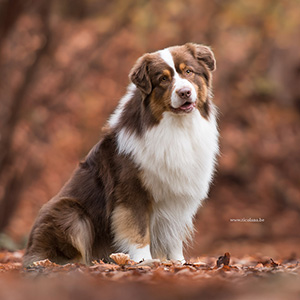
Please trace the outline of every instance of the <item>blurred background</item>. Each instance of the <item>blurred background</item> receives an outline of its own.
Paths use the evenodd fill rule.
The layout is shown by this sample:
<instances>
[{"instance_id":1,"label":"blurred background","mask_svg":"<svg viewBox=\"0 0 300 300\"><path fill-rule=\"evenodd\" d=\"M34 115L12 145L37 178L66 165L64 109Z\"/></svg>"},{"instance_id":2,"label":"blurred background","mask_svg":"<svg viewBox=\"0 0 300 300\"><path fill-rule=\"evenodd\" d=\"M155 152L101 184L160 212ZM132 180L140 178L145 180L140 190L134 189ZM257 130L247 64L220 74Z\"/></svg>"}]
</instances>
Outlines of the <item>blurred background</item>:
<instances>
[{"instance_id":1,"label":"blurred background","mask_svg":"<svg viewBox=\"0 0 300 300\"><path fill-rule=\"evenodd\" d=\"M187 250L187 256L218 255L227 251L236 256L258 253L274 257L299 256L300 234L300 117L300 1L278 0L251 1L247 0L208 1L196 0L166 0L162 1L104 0L0 0L0 249L23 249L33 222L41 206L59 191L78 163L101 136L101 128L126 90L129 72L136 59L144 53L187 42L203 43L212 47L217 60L217 69L214 75L215 102L219 108L219 118L221 153L215 179L209 197L197 215L195 239ZM250 219L261 219L260 222L246 222ZM245 218L244 222L230 220Z\"/></svg>"}]
</instances>

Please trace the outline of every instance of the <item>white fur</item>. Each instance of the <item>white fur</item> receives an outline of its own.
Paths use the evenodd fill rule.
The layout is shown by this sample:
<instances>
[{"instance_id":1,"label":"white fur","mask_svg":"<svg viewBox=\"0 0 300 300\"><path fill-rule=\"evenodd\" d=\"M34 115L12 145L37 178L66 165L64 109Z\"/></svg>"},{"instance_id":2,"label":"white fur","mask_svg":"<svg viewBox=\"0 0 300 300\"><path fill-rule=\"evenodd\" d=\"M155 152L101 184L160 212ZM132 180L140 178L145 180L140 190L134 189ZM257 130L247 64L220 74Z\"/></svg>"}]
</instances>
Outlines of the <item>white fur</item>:
<instances>
[{"instance_id":1,"label":"white fur","mask_svg":"<svg viewBox=\"0 0 300 300\"><path fill-rule=\"evenodd\" d=\"M215 158L218 152L218 133L215 116L211 115L209 120L204 119L197 109L188 114L179 115L168 112L164 113L163 118L158 125L149 129L141 138L123 129L117 134L118 148L119 152L130 155L142 172L142 180L147 189L151 192L154 200L153 211L150 222L151 250L153 257L159 257L168 256L165 258L182 260L182 242L188 238L193 226L193 217L201 204L201 200L206 197L212 177L215 163Z\"/></svg>"},{"instance_id":2,"label":"white fur","mask_svg":"<svg viewBox=\"0 0 300 300\"><path fill-rule=\"evenodd\" d=\"M111 128L118 124L120 118L124 108L127 102L131 99L133 95L135 90L136 90L136 86L132 83L128 86L127 91L127 93L123 96L119 102L119 103L113 114L110 117L108 122Z\"/></svg>"},{"instance_id":3,"label":"white fur","mask_svg":"<svg viewBox=\"0 0 300 300\"><path fill-rule=\"evenodd\" d=\"M173 108L178 108L183 104L181 99L176 92L183 88L190 88L191 92L191 95L189 101L192 103L196 102L197 96L197 94L194 86L187 79L181 78L175 68L175 67L172 55L168 48L167 49L161 50L158 52L163 60L173 69L174 73L173 79L174 81L172 93L171 98L171 104Z\"/></svg>"},{"instance_id":4,"label":"white fur","mask_svg":"<svg viewBox=\"0 0 300 300\"><path fill-rule=\"evenodd\" d=\"M142 248L136 248L138 247L134 245L130 245L129 248L128 255L129 253L130 258L136 262L138 262L144 260L152 259L152 257L150 251L150 246L148 245Z\"/></svg>"},{"instance_id":5,"label":"white fur","mask_svg":"<svg viewBox=\"0 0 300 300\"><path fill-rule=\"evenodd\" d=\"M143 260L152 259L152 256L150 250L150 245L146 245L145 247L141 248L137 244L133 244L132 242L125 238L118 235L118 232L115 232L116 235L114 240L114 244L118 252L128 253L130 257L133 261L138 262Z\"/></svg>"},{"instance_id":6,"label":"white fur","mask_svg":"<svg viewBox=\"0 0 300 300\"><path fill-rule=\"evenodd\" d=\"M140 260L152 259L151 253L150 250L150 245L146 245L145 247L141 248L136 244L134 244L127 239L123 237L119 236L118 232L115 232L115 237L114 242L115 246L119 252L128 253L131 259L137 262L142 261Z\"/></svg>"},{"instance_id":7,"label":"white fur","mask_svg":"<svg viewBox=\"0 0 300 300\"><path fill-rule=\"evenodd\" d=\"M191 92L191 96L190 96L189 100L191 103L195 103L197 98L197 94L194 86L186 79L181 78L178 74L179 73L175 73L174 77L173 77L175 81L174 84L172 93L171 98L171 104L173 108L178 108L183 104L183 100L181 99L177 93L177 91L178 91L183 88L190 88Z\"/></svg>"},{"instance_id":8,"label":"white fur","mask_svg":"<svg viewBox=\"0 0 300 300\"><path fill-rule=\"evenodd\" d=\"M159 124L146 131L142 136L138 136L124 128L117 133L117 143L119 152L130 156L139 167L141 172L141 179L145 186L152 195L154 200L150 223L150 229L151 245L141 249L120 238L117 243L122 250L128 252L135 261L155 257L184 261L183 252L183 243L189 238L193 228L193 218L202 201L206 197L213 174L216 156L218 152L218 132L215 115L214 106L208 120L202 117L197 108L187 114L177 114L169 112L165 112ZM192 84L187 80L180 77L175 68L172 55L168 48L158 52L163 60L174 70L174 84L171 103L175 109L182 104L177 97L176 91L181 88L189 86L192 90L191 101L196 101L196 91ZM122 98L118 107L108 122L113 128L118 122L125 105L130 99L136 87L131 84L126 95Z\"/></svg>"},{"instance_id":9,"label":"white fur","mask_svg":"<svg viewBox=\"0 0 300 300\"><path fill-rule=\"evenodd\" d=\"M164 61L175 71L176 71L175 68L174 61L171 53L167 47L166 49L165 49L158 51L159 54Z\"/></svg>"}]
</instances>

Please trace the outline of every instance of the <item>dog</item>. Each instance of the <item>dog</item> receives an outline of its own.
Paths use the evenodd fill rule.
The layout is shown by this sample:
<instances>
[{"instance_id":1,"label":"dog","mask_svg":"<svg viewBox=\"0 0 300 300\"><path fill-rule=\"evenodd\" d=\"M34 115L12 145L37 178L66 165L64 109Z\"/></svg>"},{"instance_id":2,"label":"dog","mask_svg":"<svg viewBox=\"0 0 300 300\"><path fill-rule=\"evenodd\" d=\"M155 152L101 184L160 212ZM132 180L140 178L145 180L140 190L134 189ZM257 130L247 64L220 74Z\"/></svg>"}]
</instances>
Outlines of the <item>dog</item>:
<instances>
[{"instance_id":1,"label":"dog","mask_svg":"<svg viewBox=\"0 0 300 300\"><path fill-rule=\"evenodd\" d=\"M32 229L23 261L24 266L30 266L34 261L48 259L56 263L80 262L89 265L96 259L109 260L109 255L113 252L121 252L129 254L131 259L137 262L154 258L184 261L183 248L185 244L191 237L193 230L193 219L204 198L206 198L213 175L218 153L218 131L216 117L216 108L212 101L212 72L217 67L214 55L210 48L201 44L188 43L181 46L174 46L155 52L145 54L137 60L129 75L130 81L127 92L109 119L102 138L79 165L71 177L58 194L42 207Z\"/></svg>"}]
</instances>

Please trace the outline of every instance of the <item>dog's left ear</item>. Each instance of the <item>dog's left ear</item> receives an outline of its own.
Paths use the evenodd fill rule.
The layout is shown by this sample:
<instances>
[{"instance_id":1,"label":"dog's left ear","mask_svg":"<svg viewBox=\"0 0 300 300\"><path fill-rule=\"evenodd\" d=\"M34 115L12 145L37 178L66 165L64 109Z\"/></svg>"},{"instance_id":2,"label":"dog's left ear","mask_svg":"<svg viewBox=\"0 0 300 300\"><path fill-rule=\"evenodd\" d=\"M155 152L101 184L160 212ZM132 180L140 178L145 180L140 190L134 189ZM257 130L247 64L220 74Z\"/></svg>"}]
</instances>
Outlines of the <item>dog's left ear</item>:
<instances>
[{"instance_id":1,"label":"dog's left ear","mask_svg":"<svg viewBox=\"0 0 300 300\"><path fill-rule=\"evenodd\" d=\"M137 61L130 72L129 77L132 82L145 94L148 95L150 94L152 90L152 86L149 74L149 68L150 58L149 54L145 54L137 60Z\"/></svg>"},{"instance_id":2,"label":"dog's left ear","mask_svg":"<svg viewBox=\"0 0 300 300\"><path fill-rule=\"evenodd\" d=\"M186 46L188 49L198 61L200 61L204 62L209 69L210 71L214 71L216 68L216 61L213 53L211 49L207 46L202 45L198 44L191 43L187 43Z\"/></svg>"}]
</instances>

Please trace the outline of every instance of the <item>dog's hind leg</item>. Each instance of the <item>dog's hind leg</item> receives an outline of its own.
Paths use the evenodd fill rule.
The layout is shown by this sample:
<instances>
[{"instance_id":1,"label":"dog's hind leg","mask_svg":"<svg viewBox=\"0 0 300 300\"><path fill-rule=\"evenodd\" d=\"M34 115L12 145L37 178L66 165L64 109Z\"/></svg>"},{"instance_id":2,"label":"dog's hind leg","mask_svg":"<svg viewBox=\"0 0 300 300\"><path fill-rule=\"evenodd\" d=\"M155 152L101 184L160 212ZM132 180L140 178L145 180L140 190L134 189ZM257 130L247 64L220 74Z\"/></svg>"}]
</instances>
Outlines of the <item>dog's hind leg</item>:
<instances>
[{"instance_id":1,"label":"dog's hind leg","mask_svg":"<svg viewBox=\"0 0 300 300\"><path fill-rule=\"evenodd\" d=\"M92 224L90 219L80 204L76 200L67 198L62 198L57 204L54 208L54 221L56 226L64 235L66 239L80 254L80 258L76 258L81 262L88 265L91 264L92 256L92 248L94 237L94 232Z\"/></svg>"},{"instance_id":2,"label":"dog's hind leg","mask_svg":"<svg viewBox=\"0 0 300 300\"><path fill-rule=\"evenodd\" d=\"M32 262L48 258L51 261L62 264L74 261L81 262L88 265L91 264L92 258L92 248L94 237L94 230L90 219L81 206L75 199L63 198L48 204L46 209L42 209L32 230L24 258L23 262L24 266L29 266Z\"/></svg>"}]
</instances>

